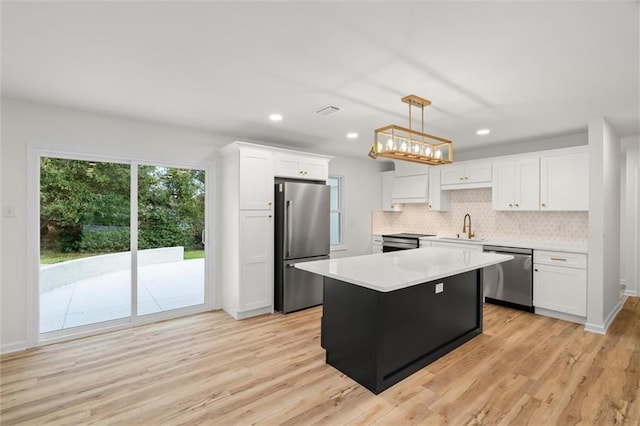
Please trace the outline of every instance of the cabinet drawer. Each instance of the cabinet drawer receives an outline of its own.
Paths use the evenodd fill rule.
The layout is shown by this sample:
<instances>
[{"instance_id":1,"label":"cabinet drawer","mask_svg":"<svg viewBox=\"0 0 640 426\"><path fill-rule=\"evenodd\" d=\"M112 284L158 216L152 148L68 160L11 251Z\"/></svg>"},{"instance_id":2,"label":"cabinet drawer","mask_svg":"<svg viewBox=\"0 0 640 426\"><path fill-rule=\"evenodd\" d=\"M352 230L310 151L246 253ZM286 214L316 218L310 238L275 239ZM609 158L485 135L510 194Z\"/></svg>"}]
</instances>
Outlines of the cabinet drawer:
<instances>
[{"instance_id":1,"label":"cabinet drawer","mask_svg":"<svg viewBox=\"0 0 640 426\"><path fill-rule=\"evenodd\" d=\"M587 265L587 254L550 251L534 250L534 263L547 265L576 268L586 269Z\"/></svg>"}]
</instances>

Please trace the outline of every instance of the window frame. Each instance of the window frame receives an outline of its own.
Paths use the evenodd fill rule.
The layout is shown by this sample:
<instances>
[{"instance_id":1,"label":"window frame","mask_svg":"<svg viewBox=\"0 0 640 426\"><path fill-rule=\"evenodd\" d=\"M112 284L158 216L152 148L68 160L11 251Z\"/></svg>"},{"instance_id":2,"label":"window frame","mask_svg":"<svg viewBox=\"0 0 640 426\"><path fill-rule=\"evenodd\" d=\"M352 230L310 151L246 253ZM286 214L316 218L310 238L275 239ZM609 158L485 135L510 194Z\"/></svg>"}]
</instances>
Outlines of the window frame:
<instances>
[{"instance_id":1,"label":"window frame","mask_svg":"<svg viewBox=\"0 0 640 426\"><path fill-rule=\"evenodd\" d=\"M128 154L115 155L98 149L64 145L29 143L27 161L27 221L33 225L27 227L27 248L29 253L27 277L28 283L27 294L27 334L26 347L34 347L99 334L106 331L112 331L208 311L219 308L218 284L215 278L217 249L215 245L217 231L216 226L216 180L217 173L215 162L205 161L196 162L172 160ZM40 333L40 282L39 278L40 240L39 230L40 218L40 162L42 157L47 157L86 161L102 161L131 165L131 188L137 188L137 166L142 165L151 165L204 170L206 174L205 187L206 194L205 205L205 226L207 230L205 273L204 304L163 312L102 322L95 326L91 324L75 327L71 334L63 330ZM137 294L132 288L132 302L137 306ZM132 209L136 209L137 218L137 203L132 203ZM137 189L134 198L137 200Z\"/></svg>"},{"instance_id":2,"label":"window frame","mask_svg":"<svg viewBox=\"0 0 640 426\"><path fill-rule=\"evenodd\" d=\"M339 233L338 231L339 240L339 244L330 244L330 252L347 250L346 240L345 215L345 177L341 175L328 175L327 185L331 186L328 181L333 180L337 180L338 198L338 208L333 210L330 206L330 215L333 213L338 213L339 219Z\"/></svg>"}]
</instances>

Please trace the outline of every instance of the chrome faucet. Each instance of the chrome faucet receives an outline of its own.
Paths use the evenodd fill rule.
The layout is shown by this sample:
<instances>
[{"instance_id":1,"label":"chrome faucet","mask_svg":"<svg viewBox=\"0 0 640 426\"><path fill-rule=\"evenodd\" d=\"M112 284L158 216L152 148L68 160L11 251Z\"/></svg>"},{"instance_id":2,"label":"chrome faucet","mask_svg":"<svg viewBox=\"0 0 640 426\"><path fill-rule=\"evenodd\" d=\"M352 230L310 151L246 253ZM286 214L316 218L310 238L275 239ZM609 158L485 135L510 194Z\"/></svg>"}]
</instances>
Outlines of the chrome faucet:
<instances>
[{"instance_id":1,"label":"chrome faucet","mask_svg":"<svg viewBox=\"0 0 640 426\"><path fill-rule=\"evenodd\" d=\"M472 232L471 225L471 218L470 214L467 213L464 217L462 234L467 233L468 238L470 239L474 237L476 235ZM467 217L469 221L467 226Z\"/></svg>"}]
</instances>

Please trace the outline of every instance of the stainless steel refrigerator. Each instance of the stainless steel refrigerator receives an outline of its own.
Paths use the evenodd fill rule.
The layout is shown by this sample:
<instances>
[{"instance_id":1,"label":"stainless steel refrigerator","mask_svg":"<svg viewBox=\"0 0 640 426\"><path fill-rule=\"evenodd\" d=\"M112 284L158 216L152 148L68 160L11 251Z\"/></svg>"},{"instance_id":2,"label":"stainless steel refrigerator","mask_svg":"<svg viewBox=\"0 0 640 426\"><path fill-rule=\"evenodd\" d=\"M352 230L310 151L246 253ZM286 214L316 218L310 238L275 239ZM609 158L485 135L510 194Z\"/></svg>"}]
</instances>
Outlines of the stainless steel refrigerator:
<instances>
[{"instance_id":1,"label":"stainless steel refrigerator","mask_svg":"<svg viewBox=\"0 0 640 426\"><path fill-rule=\"evenodd\" d=\"M323 182L312 183L277 179L275 186L275 277L275 310L287 313L322 304L323 286L323 277L293 267L297 263L329 258L330 246L330 188Z\"/></svg>"}]
</instances>

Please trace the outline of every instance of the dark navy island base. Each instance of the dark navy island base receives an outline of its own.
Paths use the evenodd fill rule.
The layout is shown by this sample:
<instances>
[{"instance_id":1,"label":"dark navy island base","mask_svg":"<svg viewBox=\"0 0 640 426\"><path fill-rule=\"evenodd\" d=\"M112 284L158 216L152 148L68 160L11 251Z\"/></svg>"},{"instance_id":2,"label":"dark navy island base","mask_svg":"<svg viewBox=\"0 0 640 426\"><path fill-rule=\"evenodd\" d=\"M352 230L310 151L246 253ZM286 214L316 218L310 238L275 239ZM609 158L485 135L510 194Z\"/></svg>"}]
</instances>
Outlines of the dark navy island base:
<instances>
[{"instance_id":1,"label":"dark navy island base","mask_svg":"<svg viewBox=\"0 0 640 426\"><path fill-rule=\"evenodd\" d=\"M324 277L324 296L321 329L321 345L326 351L326 362L376 394L381 392L478 335L482 333L482 279L481 268L442 279L428 282L389 292L381 292L328 277ZM442 283L443 291L436 294L436 285Z\"/></svg>"}]
</instances>

